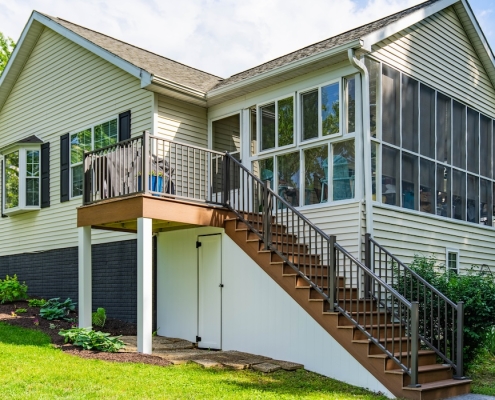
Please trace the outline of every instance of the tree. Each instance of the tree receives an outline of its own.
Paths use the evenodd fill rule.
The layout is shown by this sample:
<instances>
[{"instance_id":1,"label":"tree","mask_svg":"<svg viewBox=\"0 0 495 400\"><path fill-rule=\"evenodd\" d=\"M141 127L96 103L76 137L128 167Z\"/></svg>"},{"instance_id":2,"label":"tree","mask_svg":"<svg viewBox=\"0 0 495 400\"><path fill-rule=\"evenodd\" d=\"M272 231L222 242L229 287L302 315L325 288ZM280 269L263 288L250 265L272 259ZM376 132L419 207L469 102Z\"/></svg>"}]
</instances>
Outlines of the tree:
<instances>
[{"instance_id":1,"label":"tree","mask_svg":"<svg viewBox=\"0 0 495 400\"><path fill-rule=\"evenodd\" d=\"M0 34L0 76L4 69L15 47L15 42L9 37L5 37L3 33L1 31Z\"/></svg>"}]
</instances>

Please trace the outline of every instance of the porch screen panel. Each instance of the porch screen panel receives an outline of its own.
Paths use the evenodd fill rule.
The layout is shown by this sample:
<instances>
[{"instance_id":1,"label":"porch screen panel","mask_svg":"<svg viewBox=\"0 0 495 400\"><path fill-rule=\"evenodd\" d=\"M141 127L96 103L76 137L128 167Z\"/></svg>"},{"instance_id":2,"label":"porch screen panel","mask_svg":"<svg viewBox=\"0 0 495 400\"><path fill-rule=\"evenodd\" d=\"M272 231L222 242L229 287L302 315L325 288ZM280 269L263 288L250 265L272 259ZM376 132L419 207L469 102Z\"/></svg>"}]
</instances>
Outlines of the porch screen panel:
<instances>
[{"instance_id":1,"label":"porch screen panel","mask_svg":"<svg viewBox=\"0 0 495 400\"><path fill-rule=\"evenodd\" d=\"M291 144L294 142L294 101L293 96L282 100L279 100L277 104L278 110L278 146L283 146Z\"/></svg>"},{"instance_id":2,"label":"porch screen panel","mask_svg":"<svg viewBox=\"0 0 495 400\"><path fill-rule=\"evenodd\" d=\"M250 155L252 156L256 154L257 152L257 114L256 107L254 107L249 110L250 116Z\"/></svg>"},{"instance_id":3,"label":"porch screen panel","mask_svg":"<svg viewBox=\"0 0 495 400\"><path fill-rule=\"evenodd\" d=\"M435 211L435 163L431 161L422 158L420 164L420 211L433 214Z\"/></svg>"},{"instance_id":4,"label":"porch screen panel","mask_svg":"<svg viewBox=\"0 0 495 400\"><path fill-rule=\"evenodd\" d=\"M452 178L453 182L452 189L453 187L452 198L452 214L453 218L460 220L466 220L466 176L465 172L453 169L453 174Z\"/></svg>"},{"instance_id":5,"label":"porch screen panel","mask_svg":"<svg viewBox=\"0 0 495 400\"><path fill-rule=\"evenodd\" d=\"M492 226L493 222L493 209L492 186L492 182L484 179L480 179L480 224L490 226Z\"/></svg>"},{"instance_id":6,"label":"porch screen panel","mask_svg":"<svg viewBox=\"0 0 495 400\"><path fill-rule=\"evenodd\" d=\"M369 90L370 112L370 131L371 137L376 137L377 127L377 113L379 101L379 90L378 90L380 70L380 63L369 58L365 57L365 64L369 72Z\"/></svg>"},{"instance_id":7,"label":"porch screen panel","mask_svg":"<svg viewBox=\"0 0 495 400\"><path fill-rule=\"evenodd\" d=\"M477 174L479 173L479 113L469 108L468 107L467 114L467 167L468 171Z\"/></svg>"},{"instance_id":8,"label":"porch screen panel","mask_svg":"<svg viewBox=\"0 0 495 400\"><path fill-rule=\"evenodd\" d=\"M383 64L382 81L382 139L387 142L399 146L400 144L400 73L397 71Z\"/></svg>"},{"instance_id":9,"label":"porch screen panel","mask_svg":"<svg viewBox=\"0 0 495 400\"><path fill-rule=\"evenodd\" d=\"M466 154L466 107L463 105L453 100L453 137L452 141L455 145L455 150L452 155L453 159L453 165L460 168L465 169L466 167L466 160L465 162Z\"/></svg>"},{"instance_id":10,"label":"porch screen panel","mask_svg":"<svg viewBox=\"0 0 495 400\"><path fill-rule=\"evenodd\" d=\"M439 93L437 94L437 130L436 132L437 138L436 146L437 154L436 158L439 162L451 164L451 116L452 102L450 98Z\"/></svg>"},{"instance_id":11,"label":"porch screen panel","mask_svg":"<svg viewBox=\"0 0 495 400\"><path fill-rule=\"evenodd\" d=\"M492 132L491 130L492 124L490 119L482 115L481 114L480 121L480 175L488 178L492 178Z\"/></svg>"},{"instance_id":12,"label":"porch screen panel","mask_svg":"<svg viewBox=\"0 0 495 400\"><path fill-rule=\"evenodd\" d=\"M399 190L400 164L400 151L397 149L383 145L382 150L382 202L386 204L395 205L400 206L400 200L397 194Z\"/></svg>"},{"instance_id":13,"label":"porch screen panel","mask_svg":"<svg viewBox=\"0 0 495 400\"><path fill-rule=\"evenodd\" d=\"M445 217L451 217L451 168L441 165L437 165L436 180L436 189L437 197L436 210L436 214Z\"/></svg>"},{"instance_id":14,"label":"porch screen panel","mask_svg":"<svg viewBox=\"0 0 495 400\"><path fill-rule=\"evenodd\" d=\"M355 132L355 121L356 114L355 116L356 104L356 82L355 78L349 78L345 80L346 104L345 108L346 112L346 121L347 127L346 131L349 133Z\"/></svg>"},{"instance_id":15,"label":"porch screen panel","mask_svg":"<svg viewBox=\"0 0 495 400\"><path fill-rule=\"evenodd\" d=\"M467 212L466 214L468 222L479 223L479 204L478 200L479 190L479 177L469 174L467 176Z\"/></svg>"},{"instance_id":16,"label":"porch screen panel","mask_svg":"<svg viewBox=\"0 0 495 400\"><path fill-rule=\"evenodd\" d=\"M431 158L435 158L435 91L421 83L420 94L420 151L421 155Z\"/></svg>"},{"instance_id":17,"label":"porch screen panel","mask_svg":"<svg viewBox=\"0 0 495 400\"><path fill-rule=\"evenodd\" d=\"M418 210L418 157L414 155L407 153L403 152L402 157L402 207L415 210Z\"/></svg>"},{"instance_id":18,"label":"porch screen panel","mask_svg":"<svg viewBox=\"0 0 495 400\"><path fill-rule=\"evenodd\" d=\"M404 75L402 77L402 148L418 153L418 119L419 115L418 94L419 85L418 81Z\"/></svg>"}]
</instances>

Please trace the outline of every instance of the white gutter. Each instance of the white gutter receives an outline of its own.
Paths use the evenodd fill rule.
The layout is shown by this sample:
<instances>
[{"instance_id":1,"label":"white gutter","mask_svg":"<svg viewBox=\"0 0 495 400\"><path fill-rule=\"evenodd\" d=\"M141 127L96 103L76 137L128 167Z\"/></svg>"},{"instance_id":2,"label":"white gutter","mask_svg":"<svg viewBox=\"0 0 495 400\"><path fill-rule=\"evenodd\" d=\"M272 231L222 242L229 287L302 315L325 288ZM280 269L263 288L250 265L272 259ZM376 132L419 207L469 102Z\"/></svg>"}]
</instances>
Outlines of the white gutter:
<instances>
[{"instance_id":1,"label":"white gutter","mask_svg":"<svg viewBox=\"0 0 495 400\"><path fill-rule=\"evenodd\" d=\"M270 70L242 80L238 82L227 85L218 89L214 89L208 92L207 97L211 99L217 96L225 94L229 92L238 90L244 87L248 87L259 82L278 75L284 74L288 72L319 61L339 53L345 52L347 49L352 48L360 47L364 44L360 38L338 46L337 46L325 51L313 55Z\"/></svg>"},{"instance_id":2,"label":"white gutter","mask_svg":"<svg viewBox=\"0 0 495 400\"><path fill-rule=\"evenodd\" d=\"M206 93L202 91L195 89L185 85L180 84L171 80L154 75L152 75L149 80L148 84L142 82L142 88L145 88L150 85L155 85L177 92L205 101L206 99Z\"/></svg>"},{"instance_id":3,"label":"white gutter","mask_svg":"<svg viewBox=\"0 0 495 400\"><path fill-rule=\"evenodd\" d=\"M356 58L354 49L348 49L348 57L351 64L361 72L362 78L362 86L361 90L362 96L362 138L364 146L364 169L365 191L366 217L366 232L373 236L373 217L372 194L371 153L370 115L369 82L369 73L364 63Z\"/></svg>"}]
</instances>

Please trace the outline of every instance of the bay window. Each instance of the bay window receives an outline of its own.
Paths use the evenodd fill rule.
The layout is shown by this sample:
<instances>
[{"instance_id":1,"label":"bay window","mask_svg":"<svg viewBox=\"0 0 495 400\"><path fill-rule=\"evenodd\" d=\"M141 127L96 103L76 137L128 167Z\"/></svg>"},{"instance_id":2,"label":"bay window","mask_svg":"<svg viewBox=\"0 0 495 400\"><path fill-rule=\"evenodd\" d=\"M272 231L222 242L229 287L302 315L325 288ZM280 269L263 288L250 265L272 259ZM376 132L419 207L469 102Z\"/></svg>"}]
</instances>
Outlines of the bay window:
<instances>
[{"instance_id":1,"label":"bay window","mask_svg":"<svg viewBox=\"0 0 495 400\"><path fill-rule=\"evenodd\" d=\"M32 210L40 209L40 182L41 152L40 145L36 144L34 145L25 145L12 147L4 152L3 169L3 180L2 195L3 213L7 215Z\"/></svg>"}]
</instances>

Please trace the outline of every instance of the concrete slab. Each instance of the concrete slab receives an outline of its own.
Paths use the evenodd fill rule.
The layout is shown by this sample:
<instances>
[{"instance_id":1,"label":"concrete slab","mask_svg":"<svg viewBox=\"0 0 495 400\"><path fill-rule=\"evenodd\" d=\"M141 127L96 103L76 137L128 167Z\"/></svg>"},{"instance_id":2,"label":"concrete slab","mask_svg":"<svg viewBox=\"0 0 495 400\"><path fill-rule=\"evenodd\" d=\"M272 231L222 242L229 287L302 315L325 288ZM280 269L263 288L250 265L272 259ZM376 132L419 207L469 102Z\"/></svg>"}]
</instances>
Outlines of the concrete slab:
<instances>
[{"instance_id":1,"label":"concrete slab","mask_svg":"<svg viewBox=\"0 0 495 400\"><path fill-rule=\"evenodd\" d=\"M282 368L278 365L266 362L263 363L252 365L252 369L258 371L265 373L269 373L274 372L281 369Z\"/></svg>"}]
</instances>

